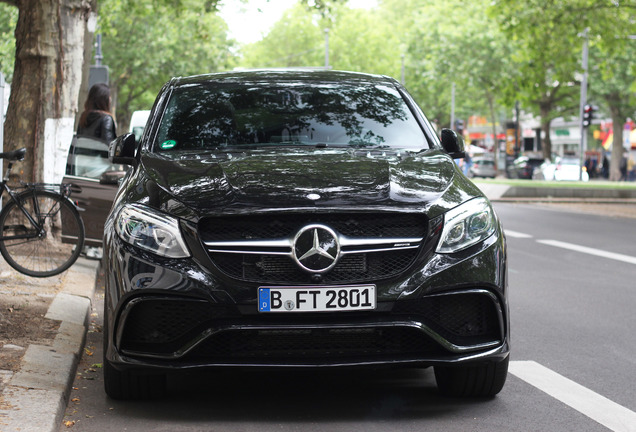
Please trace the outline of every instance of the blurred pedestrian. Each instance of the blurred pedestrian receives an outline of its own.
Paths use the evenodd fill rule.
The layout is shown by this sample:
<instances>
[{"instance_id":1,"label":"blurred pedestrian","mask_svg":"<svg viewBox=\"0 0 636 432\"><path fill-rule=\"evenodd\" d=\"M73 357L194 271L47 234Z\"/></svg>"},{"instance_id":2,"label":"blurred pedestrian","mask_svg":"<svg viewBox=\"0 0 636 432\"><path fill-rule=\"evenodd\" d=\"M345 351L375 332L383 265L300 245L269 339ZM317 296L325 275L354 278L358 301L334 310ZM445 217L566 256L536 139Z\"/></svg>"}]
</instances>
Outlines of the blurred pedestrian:
<instances>
[{"instance_id":1,"label":"blurred pedestrian","mask_svg":"<svg viewBox=\"0 0 636 432\"><path fill-rule=\"evenodd\" d=\"M626 181L627 179L627 153L625 152L622 157L620 163L619 167L620 171L620 180L618 181Z\"/></svg>"},{"instance_id":2,"label":"blurred pedestrian","mask_svg":"<svg viewBox=\"0 0 636 432\"><path fill-rule=\"evenodd\" d=\"M636 181L636 163L632 154L630 154L629 158L627 161L627 176L629 181Z\"/></svg>"},{"instance_id":3,"label":"blurred pedestrian","mask_svg":"<svg viewBox=\"0 0 636 432\"><path fill-rule=\"evenodd\" d=\"M116 138L116 125L111 112L111 99L109 86L103 83L99 83L91 87L84 105L84 110L80 117L77 131L77 135L90 136L101 139L102 141L109 142Z\"/></svg>"},{"instance_id":4,"label":"blurred pedestrian","mask_svg":"<svg viewBox=\"0 0 636 432\"><path fill-rule=\"evenodd\" d=\"M105 142L109 143L116 138L116 125L111 112L111 98L109 86L103 83L99 83L91 87L84 105L84 110L80 117L77 132L77 136L82 136L93 137ZM86 257L92 259L102 259L102 249L97 247L85 246L83 252Z\"/></svg>"},{"instance_id":5,"label":"blurred pedestrian","mask_svg":"<svg viewBox=\"0 0 636 432\"><path fill-rule=\"evenodd\" d=\"M606 153L604 153L603 157L601 170L601 174L604 179L608 179L609 175L610 163Z\"/></svg>"}]
</instances>

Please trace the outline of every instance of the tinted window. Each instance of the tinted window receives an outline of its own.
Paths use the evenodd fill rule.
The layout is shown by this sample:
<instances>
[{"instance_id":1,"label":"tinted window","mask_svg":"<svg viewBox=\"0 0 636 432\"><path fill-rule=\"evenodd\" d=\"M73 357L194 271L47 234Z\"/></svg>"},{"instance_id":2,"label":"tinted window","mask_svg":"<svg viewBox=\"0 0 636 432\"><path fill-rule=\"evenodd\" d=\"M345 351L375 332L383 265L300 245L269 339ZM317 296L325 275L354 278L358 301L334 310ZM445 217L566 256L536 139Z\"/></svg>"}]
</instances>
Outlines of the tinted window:
<instances>
[{"instance_id":1,"label":"tinted window","mask_svg":"<svg viewBox=\"0 0 636 432\"><path fill-rule=\"evenodd\" d=\"M419 150L427 147L425 136L399 92L395 89L387 86L355 85L308 85L304 84L272 85L268 83L257 85L253 84L192 85L175 88L165 111L154 148L155 151L187 150L252 145L317 145L324 144L328 146L378 146Z\"/></svg>"}]
</instances>

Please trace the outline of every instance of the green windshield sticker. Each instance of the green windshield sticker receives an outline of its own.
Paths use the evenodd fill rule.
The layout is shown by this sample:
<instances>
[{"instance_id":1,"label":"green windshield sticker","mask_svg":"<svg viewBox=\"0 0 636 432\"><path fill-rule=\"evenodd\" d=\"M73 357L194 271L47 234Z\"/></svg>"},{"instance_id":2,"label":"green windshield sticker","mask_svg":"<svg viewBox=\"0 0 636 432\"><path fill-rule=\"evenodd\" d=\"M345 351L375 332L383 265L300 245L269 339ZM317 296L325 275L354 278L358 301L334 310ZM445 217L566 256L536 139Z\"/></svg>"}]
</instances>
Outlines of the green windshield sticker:
<instances>
[{"instance_id":1,"label":"green windshield sticker","mask_svg":"<svg viewBox=\"0 0 636 432\"><path fill-rule=\"evenodd\" d=\"M161 149L166 150L174 148L176 145L177 144L175 140L166 140L160 145Z\"/></svg>"}]
</instances>

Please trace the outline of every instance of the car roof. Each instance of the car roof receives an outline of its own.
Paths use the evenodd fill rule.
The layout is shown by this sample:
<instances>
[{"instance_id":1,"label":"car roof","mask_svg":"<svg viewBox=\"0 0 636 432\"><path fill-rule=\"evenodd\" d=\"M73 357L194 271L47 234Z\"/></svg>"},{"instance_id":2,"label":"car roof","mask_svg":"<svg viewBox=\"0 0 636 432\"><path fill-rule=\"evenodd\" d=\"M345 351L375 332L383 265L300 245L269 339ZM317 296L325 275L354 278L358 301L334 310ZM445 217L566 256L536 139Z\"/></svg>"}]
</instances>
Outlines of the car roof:
<instances>
[{"instance_id":1,"label":"car roof","mask_svg":"<svg viewBox=\"0 0 636 432\"><path fill-rule=\"evenodd\" d=\"M387 76L345 71L317 69L263 69L234 71L173 78L171 84L175 86L182 86L212 83L251 83L258 84L290 82L313 82L317 84L342 83L361 85L393 85L398 84L396 80Z\"/></svg>"}]
</instances>

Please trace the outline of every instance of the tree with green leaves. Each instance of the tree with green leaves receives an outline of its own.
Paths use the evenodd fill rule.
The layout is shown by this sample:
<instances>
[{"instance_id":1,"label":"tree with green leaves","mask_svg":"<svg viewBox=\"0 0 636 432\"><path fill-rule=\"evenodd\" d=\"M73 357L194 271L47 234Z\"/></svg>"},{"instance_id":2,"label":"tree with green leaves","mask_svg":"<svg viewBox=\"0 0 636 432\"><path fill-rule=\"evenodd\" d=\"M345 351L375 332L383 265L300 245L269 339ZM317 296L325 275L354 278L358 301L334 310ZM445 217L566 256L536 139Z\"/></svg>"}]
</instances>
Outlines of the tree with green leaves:
<instances>
[{"instance_id":1,"label":"tree with green leaves","mask_svg":"<svg viewBox=\"0 0 636 432\"><path fill-rule=\"evenodd\" d=\"M21 166L22 179L28 181L53 181L59 168L44 159L67 148L72 136L73 120L78 107L77 97L80 89L85 34L89 20L93 11L91 2L83 0L55 0L46 2L35 0L0 0L18 9L18 18L15 28L15 52L9 104L4 129L5 151L23 147L28 149L25 161Z\"/></svg>"},{"instance_id":2,"label":"tree with green leaves","mask_svg":"<svg viewBox=\"0 0 636 432\"><path fill-rule=\"evenodd\" d=\"M460 0L451 0L444 2L424 3L415 10L414 29L409 51L410 57L421 71L413 89L420 99L426 101L425 106L433 109L432 114L442 125L455 126L450 124L450 105L451 87L454 82L456 89L455 111L458 118L466 118L471 115L481 113L488 113L493 128L492 133L496 138L499 119L499 101L502 99L506 81L510 80L515 71L510 60L510 45L502 33L487 18L487 12L490 2L484 0L467 2Z\"/></svg>"},{"instance_id":3,"label":"tree with green leaves","mask_svg":"<svg viewBox=\"0 0 636 432\"><path fill-rule=\"evenodd\" d=\"M507 82L509 103L515 97L528 109L541 117L544 156L550 159L552 151L550 139L550 123L555 117L572 116L578 114L580 88L582 72L581 55L584 30L589 27L591 34L601 35L605 41L612 41L623 36L632 23L631 18L636 10L636 4L627 2L607 0L528 0L521 2L514 0L494 0L489 12L514 45L513 59L518 71L517 79Z\"/></svg>"},{"instance_id":4,"label":"tree with green leaves","mask_svg":"<svg viewBox=\"0 0 636 432\"><path fill-rule=\"evenodd\" d=\"M0 2L0 71L9 83L12 79L15 53L15 38L14 33L18 17L18 8L12 5Z\"/></svg>"},{"instance_id":5,"label":"tree with green leaves","mask_svg":"<svg viewBox=\"0 0 636 432\"><path fill-rule=\"evenodd\" d=\"M547 160L552 158L552 147L550 137L551 122L554 118L577 114L579 105L578 100L579 89L577 75L580 70L580 56L582 40L579 35L585 28L583 23L577 21L576 14L570 9L574 0L531 0L520 2L513 0L495 0L491 7L491 16L496 19L505 34L514 44L512 59L518 71L517 79L507 82L508 104L514 103L513 98L518 100L524 108L540 116L541 126L543 135L542 142L543 155Z\"/></svg>"},{"instance_id":6,"label":"tree with green leaves","mask_svg":"<svg viewBox=\"0 0 636 432\"><path fill-rule=\"evenodd\" d=\"M203 3L195 0L183 0L179 2L159 2L148 0L102 0L100 7L98 31L103 35L103 63L109 66L111 91L120 133L128 128L130 118L133 111L151 108L153 102L162 85L172 77L215 72L228 69L232 66L231 43L227 35L227 24L217 15L216 2Z\"/></svg>"},{"instance_id":7,"label":"tree with green leaves","mask_svg":"<svg viewBox=\"0 0 636 432\"><path fill-rule=\"evenodd\" d=\"M318 11L299 4L287 11L262 40L245 46L239 65L246 67L325 67L326 36L328 36L329 55L329 66L334 69L380 73L398 77L400 72L400 41L391 22L387 21L378 10L352 9L345 5L331 2L327 13L322 14Z\"/></svg>"},{"instance_id":8,"label":"tree with green leaves","mask_svg":"<svg viewBox=\"0 0 636 432\"><path fill-rule=\"evenodd\" d=\"M623 126L629 118L633 118L636 113L636 64L634 60L636 56L636 40L630 39L629 35L633 30L632 16L635 10L627 8L611 8L603 10L604 21L594 24L590 31L589 88L588 99L593 104L597 104L611 116L613 125L613 138L610 168L610 180L616 181L621 178L620 165L625 149L623 145L624 135Z\"/></svg>"}]
</instances>

